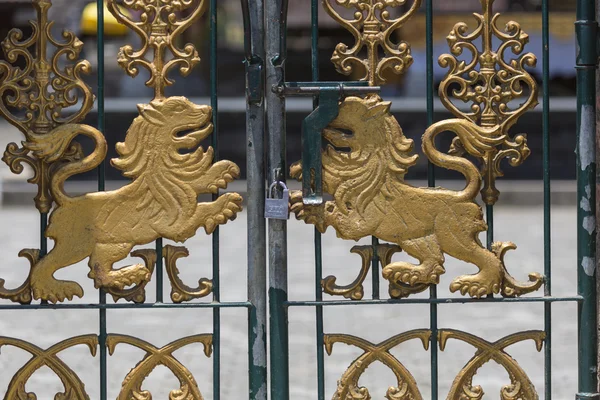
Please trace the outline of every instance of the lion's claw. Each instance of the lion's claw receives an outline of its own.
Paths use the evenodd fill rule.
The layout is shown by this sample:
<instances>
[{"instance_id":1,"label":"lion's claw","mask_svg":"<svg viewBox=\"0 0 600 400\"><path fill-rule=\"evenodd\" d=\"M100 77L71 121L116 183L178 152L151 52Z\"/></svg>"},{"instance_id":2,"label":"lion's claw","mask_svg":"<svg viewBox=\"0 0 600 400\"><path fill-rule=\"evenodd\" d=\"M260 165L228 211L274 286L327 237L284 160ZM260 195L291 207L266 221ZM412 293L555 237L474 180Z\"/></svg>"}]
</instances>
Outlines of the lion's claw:
<instances>
[{"instance_id":1,"label":"lion's claw","mask_svg":"<svg viewBox=\"0 0 600 400\"><path fill-rule=\"evenodd\" d=\"M32 290L34 299L39 300L44 300L53 303L62 302L66 299L71 300L76 296L82 299L83 295L83 290L79 284L69 281L61 281L55 280L51 278L41 285L32 281Z\"/></svg>"},{"instance_id":2,"label":"lion's claw","mask_svg":"<svg viewBox=\"0 0 600 400\"><path fill-rule=\"evenodd\" d=\"M450 290L452 293L459 291L463 295L467 294L474 298L479 298L493 294L498 294L500 291L500 285L501 279L494 281L488 282L489 280L482 277L478 275L462 276L455 279L450 286Z\"/></svg>"}]
</instances>

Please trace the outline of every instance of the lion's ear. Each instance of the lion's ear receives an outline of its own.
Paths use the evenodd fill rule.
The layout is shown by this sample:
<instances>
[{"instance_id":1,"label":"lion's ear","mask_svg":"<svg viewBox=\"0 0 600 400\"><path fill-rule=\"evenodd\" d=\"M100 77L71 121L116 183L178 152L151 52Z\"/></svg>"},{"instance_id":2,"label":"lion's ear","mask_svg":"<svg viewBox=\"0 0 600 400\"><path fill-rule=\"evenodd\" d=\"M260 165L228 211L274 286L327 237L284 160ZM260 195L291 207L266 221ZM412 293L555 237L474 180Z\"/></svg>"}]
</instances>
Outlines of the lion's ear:
<instances>
[{"instance_id":1,"label":"lion's ear","mask_svg":"<svg viewBox=\"0 0 600 400\"><path fill-rule=\"evenodd\" d=\"M365 118L369 118L378 116L384 114L386 114L390 112L391 102L387 101L381 101L369 108L365 114Z\"/></svg>"},{"instance_id":2,"label":"lion's ear","mask_svg":"<svg viewBox=\"0 0 600 400\"><path fill-rule=\"evenodd\" d=\"M140 115L149 122L154 125L161 126L164 124L164 118L162 114L150 105L142 104L138 104L137 107Z\"/></svg>"}]
</instances>

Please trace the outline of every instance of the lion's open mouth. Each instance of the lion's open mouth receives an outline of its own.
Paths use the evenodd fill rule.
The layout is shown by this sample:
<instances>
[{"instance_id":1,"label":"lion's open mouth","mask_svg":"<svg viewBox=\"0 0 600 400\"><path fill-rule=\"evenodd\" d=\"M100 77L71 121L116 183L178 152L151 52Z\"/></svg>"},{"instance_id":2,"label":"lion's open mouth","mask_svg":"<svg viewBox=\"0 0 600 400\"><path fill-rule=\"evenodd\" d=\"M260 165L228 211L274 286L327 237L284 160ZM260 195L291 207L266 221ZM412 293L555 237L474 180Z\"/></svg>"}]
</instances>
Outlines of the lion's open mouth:
<instances>
[{"instance_id":1,"label":"lion's open mouth","mask_svg":"<svg viewBox=\"0 0 600 400\"><path fill-rule=\"evenodd\" d=\"M352 147L354 135L351 130L339 128L328 127L323 130L323 138L327 148L328 154L334 151L340 154L348 156L352 151Z\"/></svg>"}]
</instances>

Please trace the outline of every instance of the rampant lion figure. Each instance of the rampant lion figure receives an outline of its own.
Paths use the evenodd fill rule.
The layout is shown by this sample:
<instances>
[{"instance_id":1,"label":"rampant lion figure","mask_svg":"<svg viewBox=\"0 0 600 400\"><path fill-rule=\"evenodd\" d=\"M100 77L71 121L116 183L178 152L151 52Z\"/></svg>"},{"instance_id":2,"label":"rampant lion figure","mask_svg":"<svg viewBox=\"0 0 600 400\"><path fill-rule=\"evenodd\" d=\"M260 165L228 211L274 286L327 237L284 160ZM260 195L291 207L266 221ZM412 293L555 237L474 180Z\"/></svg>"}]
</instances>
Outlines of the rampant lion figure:
<instances>
[{"instance_id":1,"label":"rampant lion figure","mask_svg":"<svg viewBox=\"0 0 600 400\"><path fill-rule=\"evenodd\" d=\"M418 155L412 154L413 141L405 137L399 124L390 112L390 102L384 102L377 95L364 98L348 97L341 103L338 116L323 132L324 139L330 143L322 153L322 172L323 190L334 198L319 206L303 205L302 192L294 191L291 195L291 210L297 218L314 225L323 234L329 225L334 227L340 238L356 240L372 235L384 241L395 243L421 263L417 265L406 262L393 262L383 268L383 276L392 282L413 285L437 284L444 269L444 253L475 265L480 269L477 274L456 277L450 285L450 289L476 298L501 292L506 296L520 295L539 289L543 280L542 275L529 274L530 283L519 283L510 276L504 267L503 258L505 251L516 247L511 242L495 243L492 251L487 250L478 239L479 233L487 229L481 207L474 202L481 186L481 176L477 168L467 159L443 153L435 148L434 137L443 132L452 130L466 147L474 140L479 140L478 147L485 150L487 140L470 121L459 119L444 120L430 127L423 136L423 151L435 165L460 172L467 179L466 187L459 192L442 188L420 188L409 185L403 180L407 170L416 163ZM291 176L301 180L302 166L298 162L291 167Z\"/></svg>"},{"instance_id":2,"label":"rampant lion figure","mask_svg":"<svg viewBox=\"0 0 600 400\"><path fill-rule=\"evenodd\" d=\"M83 296L83 290L76 282L56 280L53 275L56 271L89 257L90 276L97 287L121 289L127 286L141 283L149 279L149 271L142 263L113 270L113 264L127 257L134 246L150 243L160 237L182 242L192 237L201 226L210 234L217 226L234 218L241 209L242 197L236 193L225 193L214 202L198 203L198 194L215 193L239 176L239 167L230 161L213 162L213 150L210 146L206 152L198 144L212 132L211 107L204 105L196 105L183 97L171 97L155 100L146 105L138 105L140 115L133 122L126 135L125 141L115 146L120 158L111 159L111 164L123 171L124 176L132 179L131 183L117 190L91 193L71 198L64 190L64 183L70 176L95 169L106 157L107 144L101 132L89 126L72 124L60 126L47 135L32 135L32 140L24 144L37 156L49 162L60 159L72 140L79 135L87 136L95 142L95 150L81 160L65 163L51 178L51 191L57 206L51 213L46 236L54 240L54 248L34 265L31 272L31 285L34 298L54 302Z\"/></svg>"}]
</instances>

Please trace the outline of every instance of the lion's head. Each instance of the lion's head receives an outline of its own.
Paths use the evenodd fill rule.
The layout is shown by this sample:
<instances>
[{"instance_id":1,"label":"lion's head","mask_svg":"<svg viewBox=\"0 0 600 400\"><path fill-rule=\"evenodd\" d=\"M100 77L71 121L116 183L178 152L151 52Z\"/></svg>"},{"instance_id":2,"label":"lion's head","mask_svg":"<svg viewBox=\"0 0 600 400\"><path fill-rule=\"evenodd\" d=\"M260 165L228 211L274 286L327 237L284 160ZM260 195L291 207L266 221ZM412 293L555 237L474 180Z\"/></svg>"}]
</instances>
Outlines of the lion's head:
<instances>
[{"instance_id":1,"label":"lion's head","mask_svg":"<svg viewBox=\"0 0 600 400\"><path fill-rule=\"evenodd\" d=\"M418 155L413 154L413 141L405 137L399 124L390 111L391 102L383 102L379 96L370 96L366 98L348 97L341 103L338 116L323 132L323 137L329 143L323 153L323 181L324 189L333 196L341 211L346 212L354 208L362 213L370 202L387 188L383 185L393 181L402 182L408 168L416 163Z\"/></svg>"},{"instance_id":2,"label":"lion's head","mask_svg":"<svg viewBox=\"0 0 600 400\"><path fill-rule=\"evenodd\" d=\"M213 127L211 121L212 110L210 106L204 105L196 105L184 97L170 97L165 99L154 100L149 104L138 104L139 116L135 118L128 131L124 142L117 143L116 150L120 157L111 160L111 164L123 171L124 177L137 178L149 168L160 167L166 163L174 163L178 161L172 156L182 151L193 149L212 132ZM200 147L193 155L202 157L204 153ZM198 161L197 157L187 157L183 162ZM212 153L212 148L208 151Z\"/></svg>"}]
</instances>

